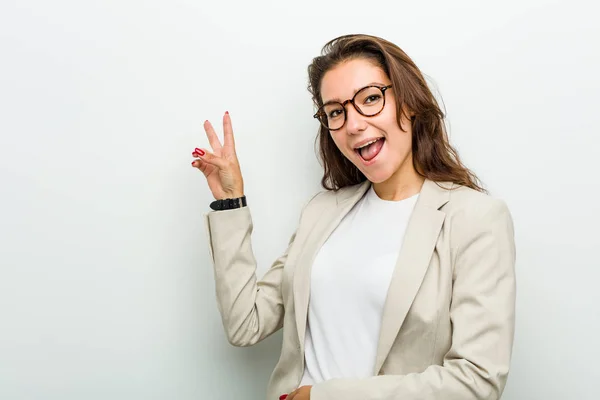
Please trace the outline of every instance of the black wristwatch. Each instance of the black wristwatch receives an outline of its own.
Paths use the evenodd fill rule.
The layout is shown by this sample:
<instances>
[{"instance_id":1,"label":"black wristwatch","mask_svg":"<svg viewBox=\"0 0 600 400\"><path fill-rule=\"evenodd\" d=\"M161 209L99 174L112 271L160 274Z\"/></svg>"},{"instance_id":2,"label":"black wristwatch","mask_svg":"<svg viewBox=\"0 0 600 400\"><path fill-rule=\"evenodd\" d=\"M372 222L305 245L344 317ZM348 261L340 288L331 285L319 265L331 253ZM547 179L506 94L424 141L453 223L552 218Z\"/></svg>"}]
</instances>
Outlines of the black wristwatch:
<instances>
[{"instance_id":1,"label":"black wristwatch","mask_svg":"<svg viewBox=\"0 0 600 400\"><path fill-rule=\"evenodd\" d=\"M246 206L247 204L246 199L245 195L238 198L229 198L217 200L213 201L210 205L210 208L217 211L222 210L234 209Z\"/></svg>"}]
</instances>

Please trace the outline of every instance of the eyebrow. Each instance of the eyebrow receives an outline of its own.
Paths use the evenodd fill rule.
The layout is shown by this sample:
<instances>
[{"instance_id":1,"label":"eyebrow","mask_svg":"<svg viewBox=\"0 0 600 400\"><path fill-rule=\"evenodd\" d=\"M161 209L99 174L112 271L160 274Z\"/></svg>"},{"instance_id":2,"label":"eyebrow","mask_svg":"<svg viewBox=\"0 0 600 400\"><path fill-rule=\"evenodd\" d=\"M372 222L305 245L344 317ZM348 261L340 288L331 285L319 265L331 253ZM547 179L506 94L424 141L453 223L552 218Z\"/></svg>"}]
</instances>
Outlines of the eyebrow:
<instances>
[{"instance_id":1,"label":"eyebrow","mask_svg":"<svg viewBox=\"0 0 600 400\"><path fill-rule=\"evenodd\" d=\"M388 85L381 82L372 82L365 85L354 90L353 95L354 96L357 92L365 87L374 85L381 86L386 86ZM323 104L327 104L333 102L337 102L341 103L342 101L338 98L334 98L324 102L323 103Z\"/></svg>"}]
</instances>

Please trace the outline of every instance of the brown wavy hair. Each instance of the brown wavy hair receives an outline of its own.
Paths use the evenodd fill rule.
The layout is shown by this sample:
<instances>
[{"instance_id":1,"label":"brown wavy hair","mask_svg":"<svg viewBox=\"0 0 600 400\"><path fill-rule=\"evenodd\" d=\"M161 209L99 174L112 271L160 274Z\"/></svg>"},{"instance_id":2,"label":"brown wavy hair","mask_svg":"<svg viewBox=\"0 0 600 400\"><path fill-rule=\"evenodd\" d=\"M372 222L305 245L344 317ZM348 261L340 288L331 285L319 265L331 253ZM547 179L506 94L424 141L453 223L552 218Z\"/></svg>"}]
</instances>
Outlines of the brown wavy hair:
<instances>
[{"instance_id":1,"label":"brown wavy hair","mask_svg":"<svg viewBox=\"0 0 600 400\"><path fill-rule=\"evenodd\" d=\"M359 34L341 36L330 41L323 46L321 55L314 58L308 68L309 83L308 89L317 108L322 107L321 83L325 73L346 61L357 59L365 59L382 68L392 82L393 87L399 89L392 92L396 97L398 125L402 128L400 121L407 108L415 113L411 119L412 129L412 145L413 165L419 175L435 182L452 182L458 185L466 186L481 192L486 192L476 175L463 165L456 150L450 145L444 122L444 115L428 86L421 72L409 56L396 45L384 39L373 36ZM361 171L340 152L326 128L321 125L314 145L319 144L319 154L324 170L324 174L321 181L323 188L336 191L344 187L361 183L367 179Z\"/></svg>"}]
</instances>

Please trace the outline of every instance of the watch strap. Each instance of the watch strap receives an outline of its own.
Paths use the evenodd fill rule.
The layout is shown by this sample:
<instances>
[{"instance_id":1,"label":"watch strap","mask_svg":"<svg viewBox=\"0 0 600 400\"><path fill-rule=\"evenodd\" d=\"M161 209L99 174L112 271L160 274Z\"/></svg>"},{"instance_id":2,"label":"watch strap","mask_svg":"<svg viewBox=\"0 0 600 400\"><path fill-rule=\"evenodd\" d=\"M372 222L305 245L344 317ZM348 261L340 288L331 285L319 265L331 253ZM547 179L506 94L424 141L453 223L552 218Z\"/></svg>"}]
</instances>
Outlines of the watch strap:
<instances>
[{"instance_id":1,"label":"watch strap","mask_svg":"<svg viewBox=\"0 0 600 400\"><path fill-rule=\"evenodd\" d=\"M248 205L245 194L244 196L237 198L230 198L215 200L210 204L210 208L217 211L224 210L240 208Z\"/></svg>"}]
</instances>

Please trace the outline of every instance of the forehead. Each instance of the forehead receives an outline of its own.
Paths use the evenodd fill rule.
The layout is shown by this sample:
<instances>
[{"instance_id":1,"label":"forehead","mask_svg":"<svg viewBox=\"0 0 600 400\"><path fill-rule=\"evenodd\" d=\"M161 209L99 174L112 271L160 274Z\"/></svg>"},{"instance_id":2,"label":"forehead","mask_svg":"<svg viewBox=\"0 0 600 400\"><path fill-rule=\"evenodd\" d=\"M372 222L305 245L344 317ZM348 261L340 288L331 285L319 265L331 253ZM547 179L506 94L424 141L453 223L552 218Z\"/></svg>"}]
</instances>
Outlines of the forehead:
<instances>
[{"instance_id":1,"label":"forehead","mask_svg":"<svg viewBox=\"0 0 600 400\"><path fill-rule=\"evenodd\" d=\"M389 79L381 68L371 62L364 59L355 59L343 63L328 71L324 76L321 83L321 97L323 102L334 101L339 101L351 98L355 93L359 89L370 84L377 84L386 85L389 83Z\"/></svg>"}]
</instances>

